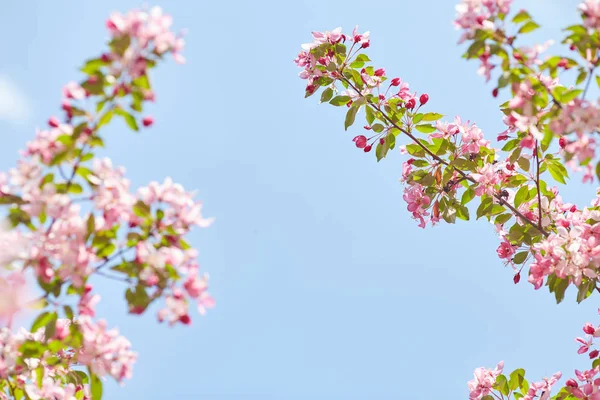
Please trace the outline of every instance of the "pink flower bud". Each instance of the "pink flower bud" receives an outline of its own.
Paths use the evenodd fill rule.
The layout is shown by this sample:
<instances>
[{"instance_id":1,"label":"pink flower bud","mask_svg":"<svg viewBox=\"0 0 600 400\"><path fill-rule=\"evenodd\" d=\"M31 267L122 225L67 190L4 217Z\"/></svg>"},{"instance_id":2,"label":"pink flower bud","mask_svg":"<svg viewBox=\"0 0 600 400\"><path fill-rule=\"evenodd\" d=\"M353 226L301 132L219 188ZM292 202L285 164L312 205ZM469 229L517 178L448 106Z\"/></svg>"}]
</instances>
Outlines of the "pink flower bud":
<instances>
[{"instance_id":1,"label":"pink flower bud","mask_svg":"<svg viewBox=\"0 0 600 400\"><path fill-rule=\"evenodd\" d=\"M381 145L384 145L385 143L385 138L380 138L379 142L380 142Z\"/></svg>"},{"instance_id":2,"label":"pink flower bud","mask_svg":"<svg viewBox=\"0 0 600 400\"><path fill-rule=\"evenodd\" d=\"M596 358L600 353L600 351L596 349L596 350L591 351L589 354L590 359Z\"/></svg>"},{"instance_id":3,"label":"pink flower bud","mask_svg":"<svg viewBox=\"0 0 600 400\"><path fill-rule=\"evenodd\" d=\"M518 284L520 281L520 272L515 275L514 274L513 280L514 284Z\"/></svg>"},{"instance_id":4,"label":"pink flower bud","mask_svg":"<svg viewBox=\"0 0 600 400\"><path fill-rule=\"evenodd\" d=\"M380 69L375 70L374 75L380 77L385 75L385 70L384 68L380 68Z\"/></svg>"},{"instance_id":5,"label":"pink flower bud","mask_svg":"<svg viewBox=\"0 0 600 400\"><path fill-rule=\"evenodd\" d=\"M591 335L594 334L595 330L594 326L590 323L586 323L583 328L583 331L587 334Z\"/></svg>"},{"instance_id":6,"label":"pink flower bud","mask_svg":"<svg viewBox=\"0 0 600 400\"><path fill-rule=\"evenodd\" d=\"M356 136L353 140L354 141L357 148L365 148L367 145L367 138L363 135L358 135L360 136Z\"/></svg>"},{"instance_id":7,"label":"pink flower bud","mask_svg":"<svg viewBox=\"0 0 600 400\"><path fill-rule=\"evenodd\" d=\"M573 379L568 379L565 384L569 387L576 388L578 387L578 383Z\"/></svg>"},{"instance_id":8,"label":"pink flower bud","mask_svg":"<svg viewBox=\"0 0 600 400\"><path fill-rule=\"evenodd\" d=\"M60 124L60 122L58 118L54 116L53 116L48 120L48 124L50 127L57 128Z\"/></svg>"},{"instance_id":9,"label":"pink flower bud","mask_svg":"<svg viewBox=\"0 0 600 400\"><path fill-rule=\"evenodd\" d=\"M416 101L413 99L411 99L407 101L405 107L408 109L413 109L416 105Z\"/></svg>"},{"instance_id":10,"label":"pink flower bud","mask_svg":"<svg viewBox=\"0 0 600 400\"><path fill-rule=\"evenodd\" d=\"M364 149L364 152L370 152L372 148L372 146L371 145L367 145Z\"/></svg>"},{"instance_id":11,"label":"pink flower bud","mask_svg":"<svg viewBox=\"0 0 600 400\"><path fill-rule=\"evenodd\" d=\"M179 321L186 325L189 325L191 322L191 318L186 314L187 315L182 315L179 319Z\"/></svg>"},{"instance_id":12,"label":"pink flower bud","mask_svg":"<svg viewBox=\"0 0 600 400\"><path fill-rule=\"evenodd\" d=\"M364 127L365 130L371 130L372 128L370 126L366 125Z\"/></svg>"},{"instance_id":13,"label":"pink flower bud","mask_svg":"<svg viewBox=\"0 0 600 400\"><path fill-rule=\"evenodd\" d=\"M429 96L426 94L422 94L419 99L421 105L425 105L428 101L429 100Z\"/></svg>"},{"instance_id":14,"label":"pink flower bud","mask_svg":"<svg viewBox=\"0 0 600 400\"><path fill-rule=\"evenodd\" d=\"M562 148L564 148L567 144L568 143L566 138L565 137L561 137L559 140L559 146Z\"/></svg>"},{"instance_id":15,"label":"pink flower bud","mask_svg":"<svg viewBox=\"0 0 600 400\"><path fill-rule=\"evenodd\" d=\"M497 97L499 93L499 89L498 88L494 88L492 92L492 96L495 98Z\"/></svg>"},{"instance_id":16,"label":"pink flower bud","mask_svg":"<svg viewBox=\"0 0 600 400\"><path fill-rule=\"evenodd\" d=\"M142 119L142 123L144 127L148 127L152 125L154 122L154 120L152 116L147 116Z\"/></svg>"},{"instance_id":17,"label":"pink flower bud","mask_svg":"<svg viewBox=\"0 0 600 400\"><path fill-rule=\"evenodd\" d=\"M370 45L368 41L366 42L364 42L361 47L364 48L368 48Z\"/></svg>"},{"instance_id":18,"label":"pink flower bud","mask_svg":"<svg viewBox=\"0 0 600 400\"><path fill-rule=\"evenodd\" d=\"M391 86L399 86L401 82L401 79L399 78L393 78L391 82Z\"/></svg>"}]
</instances>

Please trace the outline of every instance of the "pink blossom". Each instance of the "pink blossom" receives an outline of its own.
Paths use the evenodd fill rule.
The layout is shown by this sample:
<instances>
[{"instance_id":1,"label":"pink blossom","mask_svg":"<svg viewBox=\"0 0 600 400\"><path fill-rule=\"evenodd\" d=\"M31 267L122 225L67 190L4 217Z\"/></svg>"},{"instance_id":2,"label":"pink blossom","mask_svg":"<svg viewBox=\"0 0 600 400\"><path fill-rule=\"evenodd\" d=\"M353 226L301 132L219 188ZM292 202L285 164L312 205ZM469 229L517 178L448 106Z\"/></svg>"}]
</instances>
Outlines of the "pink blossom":
<instances>
[{"instance_id":1,"label":"pink blossom","mask_svg":"<svg viewBox=\"0 0 600 400\"><path fill-rule=\"evenodd\" d=\"M469 399L472 400L478 400L489 394L491 391L496 379L502 372L504 365L503 361L500 361L494 370L486 369L482 367L475 369L474 374L474 379L468 382L468 386L470 394Z\"/></svg>"}]
</instances>

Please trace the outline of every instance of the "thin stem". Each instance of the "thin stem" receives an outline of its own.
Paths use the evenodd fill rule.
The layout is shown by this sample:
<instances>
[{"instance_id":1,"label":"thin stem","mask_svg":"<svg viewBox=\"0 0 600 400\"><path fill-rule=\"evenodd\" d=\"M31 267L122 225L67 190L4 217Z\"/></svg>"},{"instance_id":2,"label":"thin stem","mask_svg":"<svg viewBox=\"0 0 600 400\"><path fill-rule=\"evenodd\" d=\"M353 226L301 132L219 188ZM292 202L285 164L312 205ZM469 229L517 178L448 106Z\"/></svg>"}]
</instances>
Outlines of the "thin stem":
<instances>
[{"instance_id":1,"label":"thin stem","mask_svg":"<svg viewBox=\"0 0 600 400\"><path fill-rule=\"evenodd\" d=\"M596 67L591 67L589 70L589 74L582 96L582 100L584 100L586 96L589 89L590 85L593 75L595 68Z\"/></svg>"},{"instance_id":2,"label":"thin stem","mask_svg":"<svg viewBox=\"0 0 600 400\"><path fill-rule=\"evenodd\" d=\"M542 206L541 201L540 178L540 164L538 148L538 142L536 141L535 151L536 169L536 179L535 181L537 190L538 204L538 211L539 215L538 222L539 229L542 229Z\"/></svg>"},{"instance_id":3,"label":"thin stem","mask_svg":"<svg viewBox=\"0 0 600 400\"><path fill-rule=\"evenodd\" d=\"M132 282L133 281L129 278L125 278L108 274L101 271L96 270L94 273L100 276L106 277L107 278L125 283L131 284Z\"/></svg>"},{"instance_id":4,"label":"thin stem","mask_svg":"<svg viewBox=\"0 0 600 400\"><path fill-rule=\"evenodd\" d=\"M354 84L342 75L342 79L358 93L360 97L364 98L368 104L383 115L384 119L410 138L413 142L419 146L436 161L446 166L450 167L465 179L472 183L477 183L470 175L459 169L455 166L450 164L435 154L420 142L416 137L393 121L386 113L382 111L380 107L367 98L358 90ZM514 207L505 201L500 194L494 194L494 198L500 201L500 204L504 205L511 210L512 213L523 220L524 222L529 224L541 233L545 237L549 236L549 233L526 217Z\"/></svg>"}]
</instances>

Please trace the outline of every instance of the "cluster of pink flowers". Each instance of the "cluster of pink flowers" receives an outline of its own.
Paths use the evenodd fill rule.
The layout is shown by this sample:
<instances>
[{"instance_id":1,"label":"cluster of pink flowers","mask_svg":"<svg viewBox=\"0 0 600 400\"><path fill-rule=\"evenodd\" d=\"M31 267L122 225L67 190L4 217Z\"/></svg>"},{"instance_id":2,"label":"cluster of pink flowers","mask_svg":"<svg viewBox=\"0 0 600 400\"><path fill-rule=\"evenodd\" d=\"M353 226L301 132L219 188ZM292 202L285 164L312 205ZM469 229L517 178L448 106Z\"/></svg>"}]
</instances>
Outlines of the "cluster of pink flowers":
<instances>
[{"instance_id":1,"label":"cluster of pink flowers","mask_svg":"<svg viewBox=\"0 0 600 400\"><path fill-rule=\"evenodd\" d=\"M300 72L299 77L307 80L306 93L310 94L314 93L318 88L318 80L322 77L328 77L335 79L339 77L338 71L331 71L326 68L332 62L337 68L342 66L337 64L334 49L328 49L322 56L317 59L311 52L312 49L325 44L334 45L341 42L345 42L348 38L342 32L342 28L338 27L332 31L318 32L313 32L313 42L302 45L302 50L298 55L294 61L298 67L303 68L303 72ZM357 49L369 47L370 41L370 32L358 33L358 27L355 28L350 39L352 46L351 50L355 48ZM370 79L372 78L364 75L363 79Z\"/></svg>"},{"instance_id":2,"label":"cluster of pink flowers","mask_svg":"<svg viewBox=\"0 0 600 400\"><path fill-rule=\"evenodd\" d=\"M596 0L586 0L579 5L579 9L582 15L585 26L589 28L597 30L600 29L600 1Z\"/></svg>"},{"instance_id":3,"label":"cluster of pink flowers","mask_svg":"<svg viewBox=\"0 0 600 400\"><path fill-rule=\"evenodd\" d=\"M130 67L129 70L136 69L140 69L145 70L145 65L138 65L142 51L156 52L159 56L167 52L171 52L177 62L183 63L185 60L180 53L184 46L184 41L181 35L177 35L171 31L172 19L170 15L164 14L160 7L152 7L149 12L142 10L137 10L131 11L125 15L118 13L113 13L108 20L106 25L113 37L121 37L125 35L133 38L138 41L138 45L131 47L133 51L125 56L122 62ZM153 45L152 49L149 45Z\"/></svg>"},{"instance_id":4,"label":"cluster of pink flowers","mask_svg":"<svg viewBox=\"0 0 600 400\"><path fill-rule=\"evenodd\" d=\"M474 370L474 379L468 382L468 386L470 394L469 397L470 400L479 400L491 393L492 387L495 383L498 376L502 373L504 366L504 362L501 360L493 370L481 367Z\"/></svg>"},{"instance_id":5,"label":"cluster of pink flowers","mask_svg":"<svg viewBox=\"0 0 600 400\"><path fill-rule=\"evenodd\" d=\"M413 218L419 221L419 227L425 228L427 222L424 217L431 215L427 212L427 208L431 205L431 198L425 194L424 188L421 184L415 183L406 187L405 186L403 199L408 203L407 210L412 213Z\"/></svg>"},{"instance_id":6,"label":"cluster of pink flowers","mask_svg":"<svg viewBox=\"0 0 600 400\"><path fill-rule=\"evenodd\" d=\"M202 204L182 187L168 178L162 183L153 182L132 194L124 168L114 166L108 158L94 159L93 148L103 144L98 130L115 116L122 117L133 130L153 125L153 117L140 115L144 101L154 101L154 94L146 77L149 67L169 53L182 63L183 39L171 31L172 19L156 7L146 11L133 11L125 15L114 13L106 23L111 35L110 52L88 62L82 70L89 76L81 83L71 82L64 86L62 102L63 118L53 116L48 119L48 128L38 130L34 139L28 143L17 165L7 173L0 173L0 201L10 207L10 226L0 226L0 321L9 327L0 330L0 377L26 392L29 399L89 399L91 389L86 385L72 383L72 366L87 366L95 376L111 376L120 382L131 377L137 354L131 350L131 343L103 320L95 321L95 307L100 298L88 281L91 275L96 274L119 280L128 285L126 297L132 313L141 314L151 302L164 298L166 306L158 312L158 319L189 324L188 302L194 302L201 315L215 304L208 291L208 275L201 274L197 258L198 252L185 242L184 237L194 227L208 227L213 220L202 217ZM34 324L47 324L33 332L22 330L14 335L9 329L14 314L24 309L26 304L36 304L43 308L49 305L64 312L67 318L59 320L57 312L48 309ZM39 299L26 301L25 276L31 270L44 293ZM37 357L23 358L22 346L31 345L32 341L41 350ZM61 300L64 291L77 297L75 310ZM135 256L127 260L128 251L135 251ZM53 337L44 337L49 330Z\"/></svg>"},{"instance_id":7,"label":"cluster of pink flowers","mask_svg":"<svg viewBox=\"0 0 600 400\"><path fill-rule=\"evenodd\" d=\"M73 371L70 367L76 358L72 353L61 351L57 353L45 352L41 358L25 358L25 366L21 365L16 362L22 355L19 349L21 345L28 341L39 342L44 340L43 328L34 333L21 328L16 334L12 332L7 328L1 328L0 333L0 377L5 379L11 376L16 376L16 382L27 394L28 398L38 400L51 398L72 399L78 398L87 400L91 398L88 384L77 385L72 383L66 383L67 376ZM66 361L69 366L65 367L54 363L50 364L46 361L52 357ZM39 367L44 367L40 372L44 375L39 377ZM57 327L64 321L58 320ZM41 387L36 383L40 379ZM57 332L56 337L60 340Z\"/></svg>"},{"instance_id":8,"label":"cluster of pink flowers","mask_svg":"<svg viewBox=\"0 0 600 400\"><path fill-rule=\"evenodd\" d=\"M457 14L454 22L457 29L463 30L459 43L468 39L472 39L477 29L492 30L496 28L495 21L498 14L508 14L512 0L463 0L456 7Z\"/></svg>"},{"instance_id":9,"label":"cluster of pink flowers","mask_svg":"<svg viewBox=\"0 0 600 400\"><path fill-rule=\"evenodd\" d=\"M526 395L521 399L526 400L544 400L549 399L553 386L559 381L562 376L562 372L557 372L549 378L545 378L540 381L532 383Z\"/></svg>"},{"instance_id":10,"label":"cluster of pink flowers","mask_svg":"<svg viewBox=\"0 0 600 400\"><path fill-rule=\"evenodd\" d=\"M106 325L106 321L101 320L95 323L89 316L80 316L77 322L81 329L83 336L83 345L76 358L79 362L89 366L94 373L99 376L109 375L121 382L125 379L130 379L132 375L132 368L137 358L137 354L131 350L131 343L124 337L119 335L116 329L107 330Z\"/></svg>"},{"instance_id":11,"label":"cluster of pink flowers","mask_svg":"<svg viewBox=\"0 0 600 400\"><path fill-rule=\"evenodd\" d=\"M548 237L533 246L534 260L530 267L530 274L529 281L538 289L543 283L544 277L553 274L562 279L570 278L574 285L579 286L584 278L596 279L600 266L600 212L586 208L580 211L576 210L571 211L572 207L561 212L550 213L550 217L557 225L556 232L552 232ZM567 207L558 207L558 209L564 209Z\"/></svg>"}]
</instances>

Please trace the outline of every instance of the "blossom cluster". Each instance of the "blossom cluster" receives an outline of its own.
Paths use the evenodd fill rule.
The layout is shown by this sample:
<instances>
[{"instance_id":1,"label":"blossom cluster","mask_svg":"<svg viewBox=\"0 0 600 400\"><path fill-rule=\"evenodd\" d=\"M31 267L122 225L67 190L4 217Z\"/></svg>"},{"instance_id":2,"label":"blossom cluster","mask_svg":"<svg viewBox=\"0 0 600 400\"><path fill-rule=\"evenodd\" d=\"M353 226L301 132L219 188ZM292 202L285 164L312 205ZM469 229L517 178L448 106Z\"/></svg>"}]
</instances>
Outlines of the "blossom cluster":
<instances>
[{"instance_id":1,"label":"blossom cluster","mask_svg":"<svg viewBox=\"0 0 600 400\"><path fill-rule=\"evenodd\" d=\"M305 96L312 96L322 87L321 101L346 109L345 130L353 126L360 110L364 110L368 134L358 134L353 140L355 146L367 153L374 149L378 162L396 147L409 157L402 165L401 181L405 186L403 198L412 217L423 227L445 221L452 224L458 219L469 220L474 210L468 207L473 200L477 200L476 215L493 223L500 239L496 255L515 271L514 282L519 283L522 270L528 266L528 280L536 290L546 285L560 303L569 285L577 287L577 302L583 301L596 291L600 272L600 195L587 207L580 207L564 201L555 183L565 184L569 176L567 168L584 172L583 182L594 182L600 170L600 160L593 168L596 156L596 136L600 123L598 103L585 99L598 62L596 43L600 2L590 0L581 5L583 24L569 27L564 41L581 61L565 56L542 56L553 42L520 47L516 40L539 27L527 11L521 10L509 19L511 0L464 0L457 7L456 27L462 31L461 41L471 41L464 57L481 61L479 72L491 81L493 70L500 69L497 86L491 93L496 98L504 88L510 89L510 97L500 106L506 130L496 137L502 149L493 147L476 124L458 118L444 123L442 114L424 111L430 96L411 93L408 83L399 78L388 79L385 69L369 65L370 59L353 40L347 48L346 37L339 28L331 32L313 33L314 42L304 46L295 63L303 69L299 77L309 80ZM474 380L469 383L472 398L483 398L496 388L502 372L501 364L495 370L477 369ZM521 399L549 398L550 389L561 376L557 375L521 389ZM560 82L559 74L570 69L579 70L575 86L566 86ZM566 394L577 398L595 398L595 392L586 387L579 392L572 390ZM516 32L510 32L509 20L516 28Z\"/></svg>"},{"instance_id":2,"label":"blossom cluster","mask_svg":"<svg viewBox=\"0 0 600 400\"><path fill-rule=\"evenodd\" d=\"M156 100L148 73L167 53L182 63L183 37L171 31L172 18L156 6L151 9L112 14L105 24L110 34L109 50L97 58L88 60L81 70L86 76L82 82L70 82L62 89L61 116L50 116L45 129L38 129L34 139L27 144L14 168L0 175L0 205L7 207L6 225L0 231L0 321L5 326L0 333L0 398L6 398L5 393L24 392L31 399L54 398L100 398L102 382L99 377L109 376L120 382L130 378L137 355L131 349L131 343L103 320L95 320L95 307L100 298L91 281L92 275L122 283L129 312L142 315L152 303L164 301L157 313L157 320L187 325L191 323L190 303L202 314L215 305L208 291L208 275L200 273L197 251L184 239L194 227L207 228L213 220L202 216L202 203L194 199L195 195L168 178L133 191L123 167L115 166L109 158L95 158L95 149L105 146L101 130L114 118L120 118L134 131L153 126L154 118L143 114L145 102ZM26 308L41 310L30 331L11 332L14 317ZM31 275L40 288L27 290ZM75 367L88 367L87 375ZM35 292L41 292L41 297L31 300Z\"/></svg>"}]
</instances>

